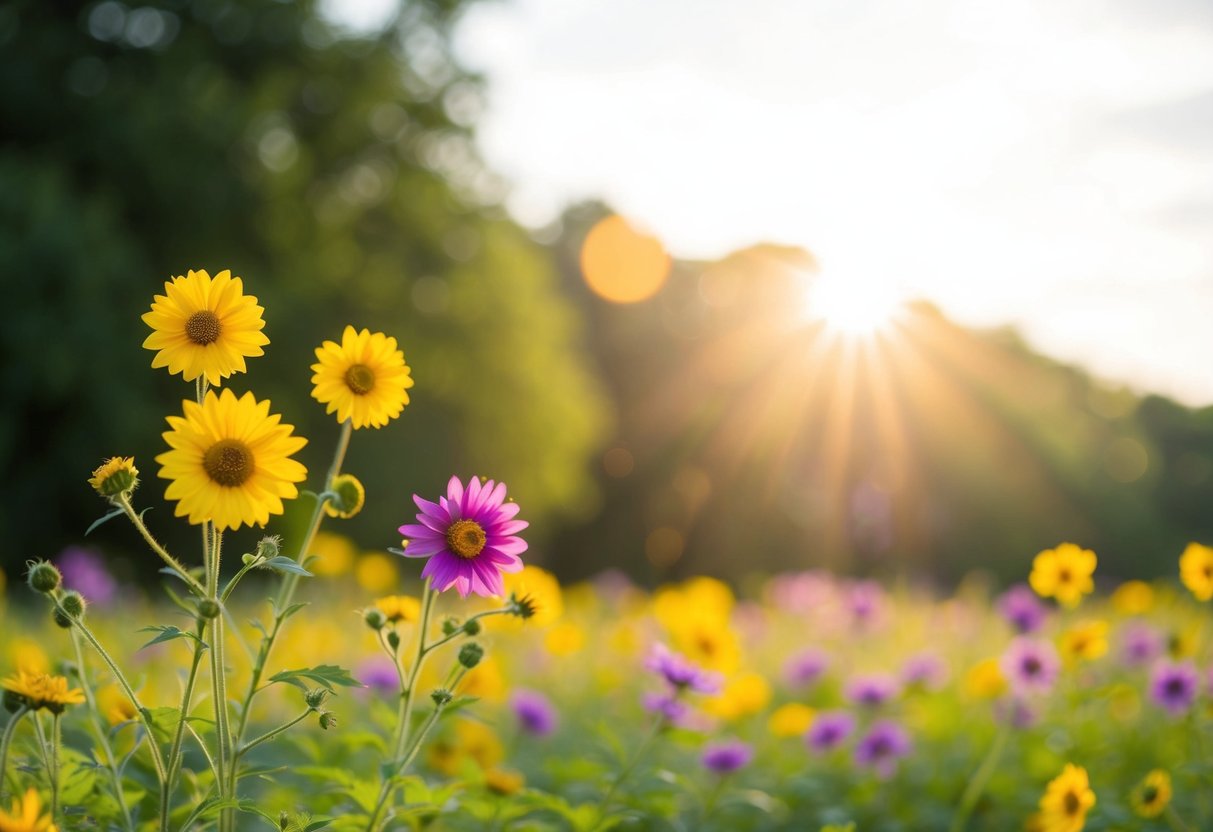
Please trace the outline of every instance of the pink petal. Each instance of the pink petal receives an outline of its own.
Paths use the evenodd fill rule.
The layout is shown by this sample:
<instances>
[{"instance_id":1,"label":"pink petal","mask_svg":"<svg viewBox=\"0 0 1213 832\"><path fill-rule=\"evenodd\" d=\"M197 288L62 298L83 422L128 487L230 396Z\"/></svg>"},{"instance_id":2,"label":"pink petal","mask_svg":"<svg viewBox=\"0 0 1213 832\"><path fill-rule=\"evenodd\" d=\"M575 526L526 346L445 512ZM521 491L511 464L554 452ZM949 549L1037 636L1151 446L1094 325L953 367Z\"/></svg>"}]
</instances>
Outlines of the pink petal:
<instances>
[{"instance_id":1,"label":"pink petal","mask_svg":"<svg viewBox=\"0 0 1213 832\"><path fill-rule=\"evenodd\" d=\"M402 536L410 538L431 539L444 539L445 535L426 525L410 524L406 524L398 527L398 531Z\"/></svg>"},{"instance_id":2,"label":"pink petal","mask_svg":"<svg viewBox=\"0 0 1213 832\"><path fill-rule=\"evenodd\" d=\"M459 504L462 502L464 491L463 485L457 476L452 475L448 482L447 491L447 498L452 503Z\"/></svg>"},{"instance_id":3,"label":"pink petal","mask_svg":"<svg viewBox=\"0 0 1213 832\"><path fill-rule=\"evenodd\" d=\"M516 537L503 537L489 536L486 543L502 553L517 555L527 550L528 545L522 538Z\"/></svg>"},{"instance_id":4,"label":"pink petal","mask_svg":"<svg viewBox=\"0 0 1213 832\"><path fill-rule=\"evenodd\" d=\"M530 526L527 521L513 520L490 525L486 529L486 533L490 535L506 536L514 534Z\"/></svg>"},{"instance_id":5,"label":"pink petal","mask_svg":"<svg viewBox=\"0 0 1213 832\"><path fill-rule=\"evenodd\" d=\"M445 551L445 540L423 539L410 539L409 543L404 549L405 557L426 557L440 553Z\"/></svg>"},{"instance_id":6,"label":"pink petal","mask_svg":"<svg viewBox=\"0 0 1213 832\"><path fill-rule=\"evenodd\" d=\"M463 516L467 517L475 513L475 506L481 490L481 484L478 478L472 477L463 495L461 506L464 512Z\"/></svg>"},{"instance_id":7,"label":"pink petal","mask_svg":"<svg viewBox=\"0 0 1213 832\"><path fill-rule=\"evenodd\" d=\"M518 556L504 553L490 546L486 546L480 556L485 558L497 566L501 571L508 572L515 572L520 571L523 567L522 560Z\"/></svg>"},{"instance_id":8,"label":"pink petal","mask_svg":"<svg viewBox=\"0 0 1213 832\"><path fill-rule=\"evenodd\" d=\"M426 514L440 518L449 518L449 513L442 506L436 503L426 500L418 495L414 495L413 500L421 511Z\"/></svg>"},{"instance_id":9,"label":"pink petal","mask_svg":"<svg viewBox=\"0 0 1213 832\"><path fill-rule=\"evenodd\" d=\"M439 497L439 503L442 508L447 511L449 517L452 522L459 519L462 515L460 505L458 501L450 501L445 497Z\"/></svg>"}]
</instances>

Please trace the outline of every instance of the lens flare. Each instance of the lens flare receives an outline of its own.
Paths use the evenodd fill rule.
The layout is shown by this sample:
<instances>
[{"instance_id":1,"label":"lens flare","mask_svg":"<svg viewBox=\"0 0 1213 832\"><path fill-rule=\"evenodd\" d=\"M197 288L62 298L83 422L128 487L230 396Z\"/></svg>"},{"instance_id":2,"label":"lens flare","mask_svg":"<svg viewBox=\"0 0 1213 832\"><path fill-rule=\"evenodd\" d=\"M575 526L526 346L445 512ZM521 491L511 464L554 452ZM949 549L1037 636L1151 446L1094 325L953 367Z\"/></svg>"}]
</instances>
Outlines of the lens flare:
<instances>
[{"instance_id":1,"label":"lens flare","mask_svg":"<svg viewBox=\"0 0 1213 832\"><path fill-rule=\"evenodd\" d=\"M637 230L619 215L613 215L605 218L593 226L583 242L580 261L584 277L591 290L604 299L619 304L635 303L644 300L655 294L665 282L670 270L670 258L660 241Z\"/></svg>"},{"instance_id":2,"label":"lens flare","mask_svg":"<svg viewBox=\"0 0 1213 832\"><path fill-rule=\"evenodd\" d=\"M904 307L903 301L891 287L874 281L870 282L825 275L814 281L806 293L805 310L810 320L822 322L826 330L839 335L856 338L874 336L887 329Z\"/></svg>"}]
</instances>

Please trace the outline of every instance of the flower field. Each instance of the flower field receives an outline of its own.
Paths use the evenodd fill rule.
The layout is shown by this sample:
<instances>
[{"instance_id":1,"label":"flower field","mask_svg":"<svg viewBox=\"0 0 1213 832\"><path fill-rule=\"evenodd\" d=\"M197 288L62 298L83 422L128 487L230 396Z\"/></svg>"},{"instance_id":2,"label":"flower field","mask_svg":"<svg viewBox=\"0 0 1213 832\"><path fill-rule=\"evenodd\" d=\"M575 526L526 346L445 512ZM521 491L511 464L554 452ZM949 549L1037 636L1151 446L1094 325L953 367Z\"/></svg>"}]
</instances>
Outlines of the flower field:
<instances>
[{"instance_id":1,"label":"flower field","mask_svg":"<svg viewBox=\"0 0 1213 832\"><path fill-rule=\"evenodd\" d=\"M0 832L62 830L591 830L624 829L954 830L1207 829L1213 822L1213 670L1209 602L1213 595L1213 550L1196 542L1177 554L1175 582L1102 584L1096 553L1072 543L1024 556L1023 583L1001 592L972 579L947 596L910 584L888 586L809 571L753 579L738 589L706 576L646 591L615 572L567 587L528 560L526 511L500 482L457 474L424 495L368 493L342 461L367 428L389 430L408 404L412 373L394 336L352 328L316 348L312 396L341 426L331 465L320 477L293 458L307 441L243 384L243 373L268 344L258 303L229 272L174 277L144 316L152 367L180 376L188 398L167 415L166 450L151 462L115 455L89 478L107 522L124 524L162 574L163 594L117 585L102 558L80 548L28 564L26 575L10 577L0 610L5 718L0 749ZM160 488L201 540L198 553L168 552L139 507L141 489ZM401 506L399 526L383 536L401 546L365 553L340 534L340 524L373 500ZM306 501L311 518L298 540L257 535L292 500Z\"/></svg>"}]
</instances>

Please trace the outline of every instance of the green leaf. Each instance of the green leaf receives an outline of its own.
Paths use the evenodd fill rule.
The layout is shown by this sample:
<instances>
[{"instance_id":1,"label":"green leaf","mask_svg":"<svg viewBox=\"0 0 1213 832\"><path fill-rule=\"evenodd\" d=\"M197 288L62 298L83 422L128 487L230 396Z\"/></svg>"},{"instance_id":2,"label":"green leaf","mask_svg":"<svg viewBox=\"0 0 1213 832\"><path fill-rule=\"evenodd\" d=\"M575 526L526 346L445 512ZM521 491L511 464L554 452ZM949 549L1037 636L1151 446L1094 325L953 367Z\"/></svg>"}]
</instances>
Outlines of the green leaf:
<instances>
[{"instance_id":1,"label":"green leaf","mask_svg":"<svg viewBox=\"0 0 1213 832\"><path fill-rule=\"evenodd\" d=\"M271 684L283 682L294 685L304 691L308 687L299 679L307 679L332 691L334 686L349 687L365 687L360 682L351 676L348 670L332 665L320 665L315 667L284 671L275 674L269 680Z\"/></svg>"},{"instance_id":2,"label":"green leaf","mask_svg":"<svg viewBox=\"0 0 1213 832\"><path fill-rule=\"evenodd\" d=\"M261 567L268 568L278 572L294 574L309 577L314 575L292 558L283 555L279 555L264 562Z\"/></svg>"},{"instance_id":3,"label":"green leaf","mask_svg":"<svg viewBox=\"0 0 1213 832\"><path fill-rule=\"evenodd\" d=\"M159 632L157 636L143 645L140 649L144 649L154 644L165 642L176 639L183 638L194 639L204 650L209 646L201 640L197 634L182 630L175 626L169 625L156 625L142 628L138 632Z\"/></svg>"},{"instance_id":4,"label":"green leaf","mask_svg":"<svg viewBox=\"0 0 1213 832\"><path fill-rule=\"evenodd\" d=\"M125 513L124 509L117 508L104 515L92 523L85 532L83 536L87 536L97 528L109 521Z\"/></svg>"}]
</instances>

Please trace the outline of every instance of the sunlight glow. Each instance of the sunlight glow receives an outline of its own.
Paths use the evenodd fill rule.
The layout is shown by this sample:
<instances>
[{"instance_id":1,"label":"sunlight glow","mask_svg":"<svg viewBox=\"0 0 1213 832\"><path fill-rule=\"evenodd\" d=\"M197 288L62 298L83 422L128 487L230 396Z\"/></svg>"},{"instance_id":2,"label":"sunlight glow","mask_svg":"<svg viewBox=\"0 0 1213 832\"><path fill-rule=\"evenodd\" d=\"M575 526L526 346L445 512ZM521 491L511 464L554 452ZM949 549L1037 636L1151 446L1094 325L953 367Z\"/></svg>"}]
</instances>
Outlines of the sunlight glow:
<instances>
[{"instance_id":1,"label":"sunlight glow","mask_svg":"<svg viewBox=\"0 0 1213 832\"><path fill-rule=\"evenodd\" d=\"M822 322L827 330L842 336L857 337L873 336L887 329L904 306L900 297L891 289L878 283L855 280L848 281L835 276L825 275L812 283L806 293L805 307L809 320Z\"/></svg>"}]
</instances>

